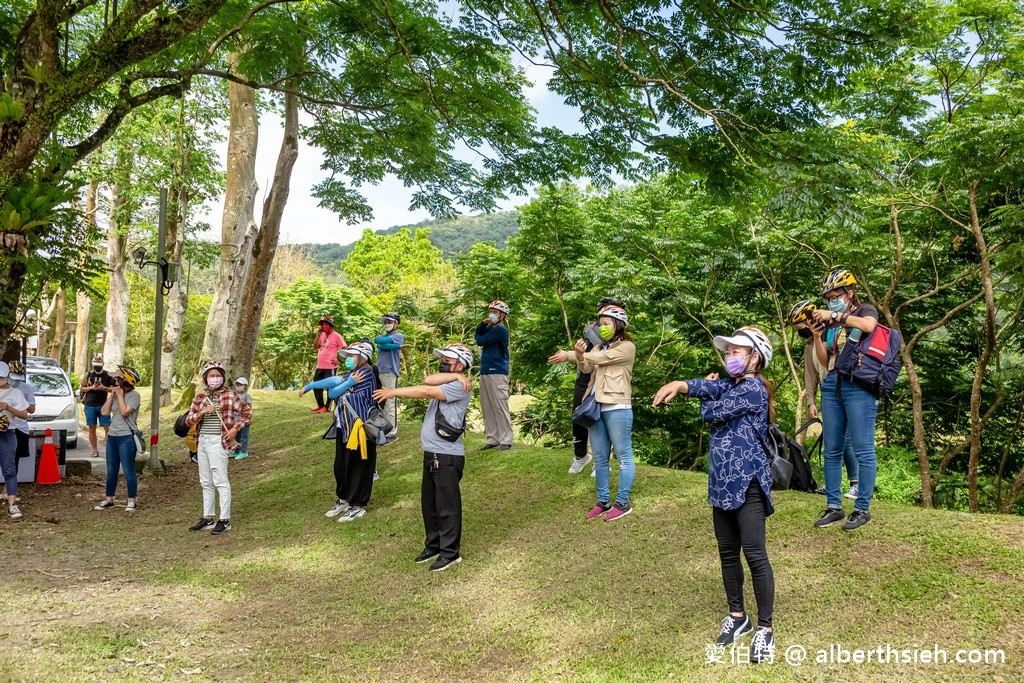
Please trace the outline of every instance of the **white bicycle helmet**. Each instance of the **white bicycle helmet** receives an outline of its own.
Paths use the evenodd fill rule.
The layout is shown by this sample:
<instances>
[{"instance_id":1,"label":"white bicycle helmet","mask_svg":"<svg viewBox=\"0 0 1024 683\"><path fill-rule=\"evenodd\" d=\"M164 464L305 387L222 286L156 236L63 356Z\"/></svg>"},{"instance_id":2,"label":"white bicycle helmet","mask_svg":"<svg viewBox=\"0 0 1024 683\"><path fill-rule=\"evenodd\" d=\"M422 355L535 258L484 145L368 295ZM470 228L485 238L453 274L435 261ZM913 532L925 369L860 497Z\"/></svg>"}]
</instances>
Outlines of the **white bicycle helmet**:
<instances>
[{"instance_id":1,"label":"white bicycle helmet","mask_svg":"<svg viewBox=\"0 0 1024 683\"><path fill-rule=\"evenodd\" d=\"M508 316L510 310L509 306L506 302L499 300L495 300L489 304L488 309L492 309L497 310L507 316Z\"/></svg>"},{"instance_id":2,"label":"white bicycle helmet","mask_svg":"<svg viewBox=\"0 0 1024 683\"><path fill-rule=\"evenodd\" d=\"M767 367L770 363L773 356L773 347L767 336L759 328L749 326L735 330L732 336L716 336L713 343L717 349L725 353L729 345L749 347L755 349L764 361L763 367Z\"/></svg>"},{"instance_id":3,"label":"white bicycle helmet","mask_svg":"<svg viewBox=\"0 0 1024 683\"><path fill-rule=\"evenodd\" d=\"M628 316L625 310L619 306L609 305L601 308L598 313L598 318L606 316L621 321L623 325L628 327Z\"/></svg>"}]
</instances>

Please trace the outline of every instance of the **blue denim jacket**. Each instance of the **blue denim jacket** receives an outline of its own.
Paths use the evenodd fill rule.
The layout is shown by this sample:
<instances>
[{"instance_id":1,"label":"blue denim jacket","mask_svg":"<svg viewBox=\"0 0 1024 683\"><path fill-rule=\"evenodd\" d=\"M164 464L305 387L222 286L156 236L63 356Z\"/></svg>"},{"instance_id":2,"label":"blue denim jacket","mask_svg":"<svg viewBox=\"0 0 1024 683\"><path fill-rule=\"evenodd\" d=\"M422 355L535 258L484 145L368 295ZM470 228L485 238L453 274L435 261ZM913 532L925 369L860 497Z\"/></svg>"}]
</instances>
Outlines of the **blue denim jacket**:
<instances>
[{"instance_id":1,"label":"blue denim jacket","mask_svg":"<svg viewBox=\"0 0 1024 683\"><path fill-rule=\"evenodd\" d=\"M756 476L764 493L767 504L766 514L772 514L774 509L770 494L772 482L771 468L761 440L766 438L769 413L767 387L759 378L748 378L738 382L732 379L706 380L701 379L687 380L689 395L701 399L701 417L710 427L709 487L708 501L712 506L724 510L735 510L743 505L750 482Z\"/></svg>"}]
</instances>

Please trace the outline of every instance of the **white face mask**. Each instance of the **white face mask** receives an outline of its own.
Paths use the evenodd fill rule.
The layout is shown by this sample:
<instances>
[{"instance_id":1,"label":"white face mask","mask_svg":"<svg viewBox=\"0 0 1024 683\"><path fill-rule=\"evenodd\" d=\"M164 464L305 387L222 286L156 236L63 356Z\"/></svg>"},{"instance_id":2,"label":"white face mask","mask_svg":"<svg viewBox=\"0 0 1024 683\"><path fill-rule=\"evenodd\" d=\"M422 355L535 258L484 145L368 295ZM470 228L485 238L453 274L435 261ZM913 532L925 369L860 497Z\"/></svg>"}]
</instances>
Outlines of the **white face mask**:
<instances>
[{"instance_id":1,"label":"white face mask","mask_svg":"<svg viewBox=\"0 0 1024 683\"><path fill-rule=\"evenodd\" d=\"M384 325L384 330L387 332L391 332L395 329L395 325L390 323Z\"/></svg>"},{"instance_id":2,"label":"white face mask","mask_svg":"<svg viewBox=\"0 0 1024 683\"><path fill-rule=\"evenodd\" d=\"M207 385L212 389L217 389L224 385L224 378L219 376L212 376L207 379Z\"/></svg>"}]
</instances>

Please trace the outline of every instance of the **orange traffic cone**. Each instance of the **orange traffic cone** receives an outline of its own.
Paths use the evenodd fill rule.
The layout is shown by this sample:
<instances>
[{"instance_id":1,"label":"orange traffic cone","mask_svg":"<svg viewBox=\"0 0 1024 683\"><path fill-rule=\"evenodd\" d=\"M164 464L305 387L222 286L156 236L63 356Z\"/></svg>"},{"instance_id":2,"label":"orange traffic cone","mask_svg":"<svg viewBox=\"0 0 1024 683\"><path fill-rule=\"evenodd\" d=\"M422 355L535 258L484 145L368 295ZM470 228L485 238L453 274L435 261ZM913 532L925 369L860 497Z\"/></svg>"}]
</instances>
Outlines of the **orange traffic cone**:
<instances>
[{"instance_id":1,"label":"orange traffic cone","mask_svg":"<svg viewBox=\"0 0 1024 683\"><path fill-rule=\"evenodd\" d=\"M46 429L45 434L45 439L42 450L36 483L43 485L59 484L61 480L55 447L54 447L52 429Z\"/></svg>"}]
</instances>

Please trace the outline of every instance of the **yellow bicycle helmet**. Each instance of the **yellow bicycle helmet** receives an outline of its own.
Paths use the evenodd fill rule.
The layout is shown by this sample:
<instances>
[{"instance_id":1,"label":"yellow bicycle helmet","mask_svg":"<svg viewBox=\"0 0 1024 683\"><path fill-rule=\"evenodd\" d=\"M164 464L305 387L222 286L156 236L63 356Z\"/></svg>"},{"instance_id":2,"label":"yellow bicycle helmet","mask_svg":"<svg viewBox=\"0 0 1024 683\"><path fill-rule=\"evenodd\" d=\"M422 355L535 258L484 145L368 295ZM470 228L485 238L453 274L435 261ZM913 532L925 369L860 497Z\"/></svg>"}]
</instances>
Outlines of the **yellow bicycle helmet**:
<instances>
[{"instance_id":1,"label":"yellow bicycle helmet","mask_svg":"<svg viewBox=\"0 0 1024 683\"><path fill-rule=\"evenodd\" d=\"M840 268L836 268L823 276L820 282L820 296L824 296L828 292L841 288L855 286L857 282L853 274L848 270Z\"/></svg>"},{"instance_id":2,"label":"yellow bicycle helmet","mask_svg":"<svg viewBox=\"0 0 1024 683\"><path fill-rule=\"evenodd\" d=\"M816 305L809 300L803 300L796 303L790 310L786 317L786 321L788 325L793 325L810 320L813 311L817 309Z\"/></svg>"},{"instance_id":3,"label":"yellow bicycle helmet","mask_svg":"<svg viewBox=\"0 0 1024 683\"><path fill-rule=\"evenodd\" d=\"M120 364L118 367L122 374L124 380L133 386L137 386L141 380L141 376L134 368Z\"/></svg>"}]
</instances>

